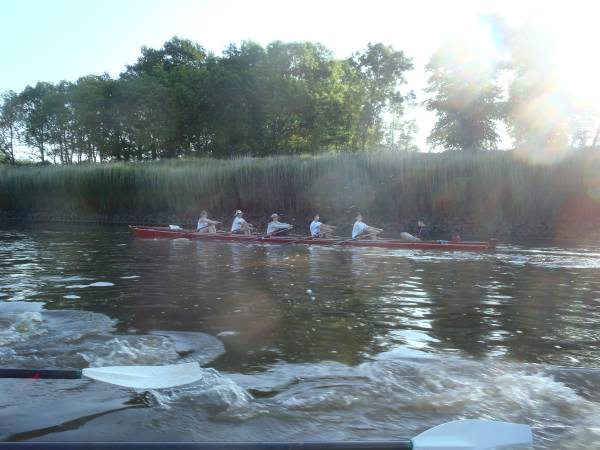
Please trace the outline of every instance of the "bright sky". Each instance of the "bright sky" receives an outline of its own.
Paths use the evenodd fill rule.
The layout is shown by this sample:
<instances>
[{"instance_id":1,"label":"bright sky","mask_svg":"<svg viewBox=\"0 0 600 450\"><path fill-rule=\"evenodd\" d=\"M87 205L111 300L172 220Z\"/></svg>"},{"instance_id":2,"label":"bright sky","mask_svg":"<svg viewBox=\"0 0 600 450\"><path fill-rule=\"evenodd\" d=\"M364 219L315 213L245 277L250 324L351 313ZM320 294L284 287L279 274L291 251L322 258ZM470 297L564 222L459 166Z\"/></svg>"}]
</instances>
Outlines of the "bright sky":
<instances>
[{"instance_id":1,"label":"bright sky","mask_svg":"<svg viewBox=\"0 0 600 450\"><path fill-rule=\"evenodd\" d=\"M83 75L107 72L116 77L129 64L136 60L141 46L159 47L174 35L193 40L218 54L230 43L250 39L264 45L274 40L293 41L318 41L333 50L337 57L345 57L366 47L368 42L381 42L392 45L414 59L415 69L409 76L410 87L416 90L419 100L423 100L421 90L425 83L424 66L446 37L454 33L473 33L473 39L481 39L476 23L481 15L493 13L504 17L513 26L533 17L545 23L555 30L564 46L565 55L576 60L596 61L593 66L572 71L567 77L573 84L596 83L598 63L593 32L600 21L600 8L597 3L574 0L559 2L515 0L422 0L418 2L391 0L295 0L50 0L4 0L0 5L2 54L0 60L0 92L10 89L17 91L40 80L55 82L64 79L72 81ZM422 145L432 123L432 117L424 111L413 111L421 130L418 142Z\"/></svg>"}]
</instances>

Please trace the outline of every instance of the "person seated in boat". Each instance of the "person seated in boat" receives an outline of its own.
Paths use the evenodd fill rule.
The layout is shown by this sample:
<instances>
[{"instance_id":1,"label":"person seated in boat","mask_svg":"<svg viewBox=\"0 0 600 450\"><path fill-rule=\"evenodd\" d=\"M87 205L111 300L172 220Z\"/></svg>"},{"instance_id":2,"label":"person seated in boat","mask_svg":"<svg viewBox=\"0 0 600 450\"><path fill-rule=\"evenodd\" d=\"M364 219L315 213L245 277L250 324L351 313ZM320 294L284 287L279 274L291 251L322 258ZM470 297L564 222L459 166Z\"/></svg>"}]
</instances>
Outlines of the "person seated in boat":
<instances>
[{"instance_id":1,"label":"person seated in boat","mask_svg":"<svg viewBox=\"0 0 600 450\"><path fill-rule=\"evenodd\" d=\"M336 227L335 226L327 225L321 222L319 214L316 214L313 220L310 225L311 238L326 238L332 234Z\"/></svg>"},{"instance_id":2,"label":"person seated in boat","mask_svg":"<svg viewBox=\"0 0 600 450\"><path fill-rule=\"evenodd\" d=\"M232 223L231 230L231 234L239 234L250 235L252 231L253 226L246 221L243 217L243 213L240 209L235 212L235 217Z\"/></svg>"},{"instance_id":3,"label":"person seated in boat","mask_svg":"<svg viewBox=\"0 0 600 450\"><path fill-rule=\"evenodd\" d=\"M208 218L208 213L204 209L200 214L199 220L198 220L196 232L201 233L208 233L212 234L216 233L216 226L222 222L212 220Z\"/></svg>"},{"instance_id":4,"label":"person seated in boat","mask_svg":"<svg viewBox=\"0 0 600 450\"><path fill-rule=\"evenodd\" d=\"M412 242L418 242L422 241L421 236L424 227L426 227L425 223L423 221L419 220L417 224L419 228L419 232L418 232L417 236L411 234L411 233L406 232L402 232L401 231L399 240L403 241Z\"/></svg>"},{"instance_id":5,"label":"person seated in boat","mask_svg":"<svg viewBox=\"0 0 600 450\"><path fill-rule=\"evenodd\" d=\"M399 240L403 241L412 242L420 242L421 240L420 238L413 235L407 232L402 232L401 231Z\"/></svg>"},{"instance_id":6,"label":"person seated in boat","mask_svg":"<svg viewBox=\"0 0 600 450\"><path fill-rule=\"evenodd\" d=\"M378 228L372 227L363 222L363 218L361 213L358 213L356 217L354 225L352 231L352 239L371 239L375 240L379 237L376 236L384 230Z\"/></svg>"},{"instance_id":7,"label":"person seated in boat","mask_svg":"<svg viewBox=\"0 0 600 450\"><path fill-rule=\"evenodd\" d=\"M293 226L289 224L285 223L279 222L279 214L273 213L270 217L270 221L267 228L267 236L269 237L273 235L282 236L287 235L287 231L293 228Z\"/></svg>"}]
</instances>

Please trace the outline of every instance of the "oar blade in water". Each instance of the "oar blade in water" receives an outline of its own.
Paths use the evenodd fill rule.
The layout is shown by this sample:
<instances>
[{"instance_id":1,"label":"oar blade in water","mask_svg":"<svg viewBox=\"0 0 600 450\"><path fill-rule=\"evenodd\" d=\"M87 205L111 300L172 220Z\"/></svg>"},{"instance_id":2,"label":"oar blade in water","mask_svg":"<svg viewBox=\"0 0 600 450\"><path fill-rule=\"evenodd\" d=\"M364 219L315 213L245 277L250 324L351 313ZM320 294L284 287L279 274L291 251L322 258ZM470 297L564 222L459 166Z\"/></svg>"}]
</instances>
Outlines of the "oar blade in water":
<instances>
[{"instance_id":1,"label":"oar blade in water","mask_svg":"<svg viewBox=\"0 0 600 450\"><path fill-rule=\"evenodd\" d=\"M83 376L93 379L117 385L138 389L156 389L167 388L192 383L202 378L203 374L202 370L197 362L158 366L115 366L109 367L87 368L82 370Z\"/></svg>"},{"instance_id":2,"label":"oar blade in water","mask_svg":"<svg viewBox=\"0 0 600 450\"><path fill-rule=\"evenodd\" d=\"M442 424L427 430L412 439L413 450L465 450L469 449L519 450L529 449L532 444L532 433L530 427L526 425L504 422L481 420L461 420Z\"/></svg>"}]
</instances>

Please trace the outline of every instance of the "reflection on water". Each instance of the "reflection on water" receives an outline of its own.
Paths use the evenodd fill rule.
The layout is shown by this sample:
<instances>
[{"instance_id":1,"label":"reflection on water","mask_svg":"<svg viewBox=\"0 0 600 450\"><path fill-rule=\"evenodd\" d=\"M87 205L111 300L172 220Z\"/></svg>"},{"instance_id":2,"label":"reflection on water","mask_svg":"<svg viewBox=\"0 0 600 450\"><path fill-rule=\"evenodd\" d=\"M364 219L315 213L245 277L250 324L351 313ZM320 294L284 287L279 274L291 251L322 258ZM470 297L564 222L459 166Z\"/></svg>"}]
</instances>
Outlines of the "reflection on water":
<instances>
[{"instance_id":1,"label":"reflection on water","mask_svg":"<svg viewBox=\"0 0 600 450\"><path fill-rule=\"evenodd\" d=\"M438 252L209 242L205 241L134 239L126 229L93 227L64 229L0 229L0 366L15 367L82 367L106 364L159 364L195 359L206 365L206 377L200 383L168 391L137 393L96 382L4 380L0 381L0 439L80 440L107 439L136 440L140 432L153 440L209 440L378 439L411 435L443 421L469 416L526 422L534 426L540 448L590 448L589 443L599 438L592 417L598 417L600 374L592 369L598 366L600 283L600 247L573 248L504 246L495 253ZM60 415L32 413L45 408L56 409L59 404Z\"/></svg>"}]
</instances>

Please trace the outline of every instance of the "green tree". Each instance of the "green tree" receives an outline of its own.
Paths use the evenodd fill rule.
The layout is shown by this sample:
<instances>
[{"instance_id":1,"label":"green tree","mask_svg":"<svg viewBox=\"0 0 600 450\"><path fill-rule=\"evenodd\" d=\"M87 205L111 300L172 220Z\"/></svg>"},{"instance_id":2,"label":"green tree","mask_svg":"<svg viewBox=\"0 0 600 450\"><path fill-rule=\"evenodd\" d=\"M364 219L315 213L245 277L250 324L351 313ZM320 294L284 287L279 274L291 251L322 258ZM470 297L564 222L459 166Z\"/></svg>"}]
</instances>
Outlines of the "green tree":
<instances>
[{"instance_id":1,"label":"green tree","mask_svg":"<svg viewBox=\"0 0 600 450\"><path fill-rule=\"evenodd\" d=\"M188 40L175 37L167 41L159 50L142 47L142 56L121 75L121 85L123 96L128 100L123 103L129 136L138 148L138 157L145 153L151 157L173 157L204 150L211 137L207 138L207 95L206 72L207 61L212 58L201 46Z\"/></svg>"},{"instance_id":2,"label":"green tree","mask_svg":"<svg viewBox=\"0 0 600 450\"><path fill-rule=\"evenodd\" d=\"M265 104L268 100L264 95L266 80L266 52L261 46L253 42L243 42L240 46L230 45L221 58L216 59L208 68L208 127L213 136L209 146L209 151L212 156L227 157L238 155L267 153L264 147L266 142L265 131L266 115Z\"/></svg>"},{"instance_id":3,"label":"green tree","mask_svg":"<svg viewBox=\"0 0 600 450\"><path fill-rule=\"evenodd\" d=\"M54 87L51 83L39 82L33 87L28 85L19 96L22 107L23 117L23 139L25 143L39 152L40 160L42 163L46 163L46 152L50 137L50 96Z\"/></svg>"},{"instance_id":4,"label":"green tree","mask_svg":"<svg viewBox=\"0 0 600 450\"><path fill-rule=\"evenodd\" d=\"M210 129L215 131L210 153L217 156L229 156L243 154L265 155L281 153L294 153L315 152L348 144L354 117L353 108L347 107L351 98L345 77L350 68L345 61L336 61L330 51L320 44L306 43L285 43L277 41L264 48L254 42L245 42L239 47L231 45L222 57L208 68L210 84L209 104L213 105L209 111L211 118Z\"/></svg>"},{"instance_id":5,"label":"green tree","mask_svg":"<svg viewBox=\"0 0 600 450\"><path fill-rule=\"evenodd\" d=\"M366 50L353 56L351 62L356 71L356 79L352 78L346 81L353 82L359 82L362 88L357 91L363 96L360 114L358 118L358 147L364 151L367 144L376 144L381 142L382 136L383 114L389 112L397 116L402 115L404 102L415 95L411 92L407 94L402 94L398 87L406 83L405 72L413 68L412 60L403 53L381 43L373 44L369 43Z\"/></svg>"},{"instance_id":6,"label":"green tree","mask_svg":"<svg viewBox=\"0 0 600 450\"><path fill-rule=\"evenodd\" d=\"M332 53L322 45L311 43L285 43L277 41L269 45L266 50L267 71L264 77L263 92L267 100L264 106L266 115L265 132L267 138L266 147L277 154L284 147L288 153L315 152L328 147L336 140L335 134L341 124L339 120L339 105L341 98L338 80L341 74L337 68Z\"/></svg>"},{"instance_id":7,"label":"green tree","mask_svg":"<svg viewBox=\"0 0 600 450\"><path fill-rule=\"evenodd\" d=\"M56 164L57 157L61 164L67 164L71 163L71 154L69 150L69 141L70 135L73 129L73 113L70 101L70 97L72 86L69 82L62 81L49 89L45 98L46 110L48 117L48 125L49 129L48 136L49 152L52 156Z\"/></svg>"},{"instance_id":8,"label":"green tree","mask_svg":"<svg viewBox=\"0 0 600 450\"><path fill-rule=\"evenodd\" d=\"M19 128L21 121L21 107L18 95L12 91L7 91L1 95L2 102L0 105L0 152L4 155L7 162L13 164L15 163L15 156L14 145L18 138L19 134Z\"/></svg>"},{"instance_id":9,"label":"green tree","mask_svg":"<svg viewBox=\"0 0 600 450\"><path fill-rule=\"evenodd\" d=\"M123 78L130 78L142 75L151 75L156 74L160 76L162 72L170 72L184 66L201 69L208 55L202 46L187 39L182 39L176 36L165 43L161 49L154 49L144 46L141 50L142 55L138 59L135 64L127 66L126 70L122 75Z\"/></svg>"},{"instance_id":10,"label":"green tree","mask_svg":"<svg viewBox=\"0 0 600 450\"><path fill-rule=\"evenodd\" d=\"M403 74L413 66L403 53L381 44L369 45L366 50L350 59L338 60L324 45L307 42L273 42L266 47L250 42L232 45L220 56L209 53L192 41L175 37L157 49L143 47L139 59L115 79L103 75L82 77L74 83L62 82L56 85L42 83L25 89L18 97L23 110L21 135L26 144L36 149L42 162L51 157L64 164L87 161L171 158L186 155L229 157L241 155L270 155L284 153L313 153L330 149L353 149L379 145L384 137L384 123L389 117L401 118L405 104L412 94L402 94L399 89L405 82Z\"/></svg>"},{"instance_id":11,"label":"green tree","mask_svg":"<svg viewBox=\"0 0 600 450\"><path fill-rule=\"evenodd\" d=\"M418 151L419 149L416 143L416 136L418 132L418 127L416 121L413 119L409 120L394 119L390 123L385 136L385 145L389 150L408 151Z\"/></svg>"},{"instance_id":12,"label":"green tree","mask_svg":"<svg viewBox=\"0 0 600 450\"><path fill-rule=\"evenodd\" d=\"M121 113L125 123L124 131L134 152L131 156L137 159L153 159L177 156L179 136L177 132L177 109L170 89L155 77L147 75L125 80L120 83L120 88L122 92L124 102L121 106Z\"/></svg>"},{"instance_id":13,"label":"green tree","mask_svg":"<svg viewBox=\"0 0 600 450\"><path fill-rule=\"evenodd\" d=\"M496 148L499 138L497 131L498 120L502 119L502 91L497 82L500 65L493 55L460 40L455 39L446 42L433 56L426 67L428 78L425 92L432 95L425 103L427 110L435 112L436 122L427 140L433 147L442 147L449 150L475 151L479 149L491 149Z\"/></svg>"},{"instance_id":14,"label":"green tree","mask_svg":"<svg viewBox=\"0 0 600 450\"><path fill-rule=\"evenodd\" d=\"M123 98L120 81L111 79L108 75L99 76L91 75L80 78L71 88L70 99L74 117L74 125L71 137L77 156L78 161L85 159L92 161L110 159L122 160L129 158L128 151L130 145L125 136L123 110L127 101Z\"/></svg>"}]
</instances>

